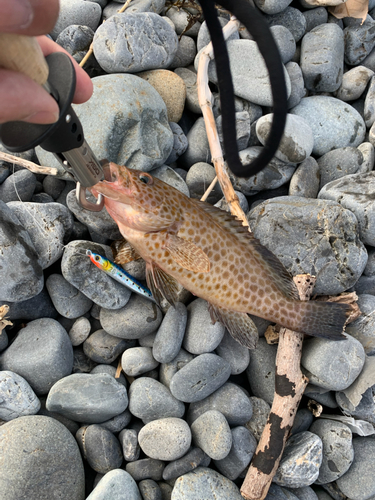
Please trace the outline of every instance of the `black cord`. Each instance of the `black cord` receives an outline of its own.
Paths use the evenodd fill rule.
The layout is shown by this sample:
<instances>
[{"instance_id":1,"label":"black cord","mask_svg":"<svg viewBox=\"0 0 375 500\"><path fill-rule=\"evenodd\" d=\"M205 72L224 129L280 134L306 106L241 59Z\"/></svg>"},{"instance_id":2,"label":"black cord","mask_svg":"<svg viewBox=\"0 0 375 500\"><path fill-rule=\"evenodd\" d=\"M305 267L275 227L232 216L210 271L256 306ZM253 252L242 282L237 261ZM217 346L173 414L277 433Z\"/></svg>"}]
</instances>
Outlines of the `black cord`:
<instances>
[{"instance_id":1,"label":"black cord","mask_svg":"<svg viewBox=\"0 0 375 500\"><path fill-rule=\"evenodd\" d=\"M269 74L273 99L273 120L271 130L266 143L260 155L249 165L243 166L240 161L237 148L234 97L234 89L230 70L228 53L218 18L214 0L199 0L210 34L213 46L221 101L222 123L225 155L228 166L235 175L241 177L249 177L261 171L272 159L278 147L284 131L287 111L287 93L283 67L278 49L268 26L261 16L250 4L248 0L220 0L216 2L235 15L238 20L242 22L254 38L265 61Z\"/></svg>"}]
</instances>

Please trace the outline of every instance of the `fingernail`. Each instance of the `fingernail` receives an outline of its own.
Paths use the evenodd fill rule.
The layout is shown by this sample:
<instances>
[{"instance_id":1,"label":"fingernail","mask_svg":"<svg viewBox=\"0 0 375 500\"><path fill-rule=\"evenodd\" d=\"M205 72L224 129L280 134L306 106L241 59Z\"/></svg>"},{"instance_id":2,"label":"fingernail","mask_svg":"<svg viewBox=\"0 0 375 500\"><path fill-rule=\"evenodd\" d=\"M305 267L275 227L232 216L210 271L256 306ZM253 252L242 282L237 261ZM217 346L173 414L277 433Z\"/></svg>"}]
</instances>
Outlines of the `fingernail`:
<instances>
[{"instance_id":1,"label":"fingernail","mask_svg":"<svg viewBox=\"0 0 375 500\"><path fill-rule=\"evenodd\" d=\"M48 124L55 123L59 118L59 112L41 111L39 111L21 119L23 121L31 123L42 124Z\"/></svg>"},{"instance_id":2,"label":"fingernail","mask_svg":"<svg viewBox=\"0 0 375 500\"><path fill-rule=\"evenodd\" d=\"M30 25L34 17L34 13L31 5L28 0L11 0L11 2L6 2L2 6L2 2L0 2L0 29L6 29L25 28ZM4 9L7 12L3 12Z\"/></svg>"}]
</instances>

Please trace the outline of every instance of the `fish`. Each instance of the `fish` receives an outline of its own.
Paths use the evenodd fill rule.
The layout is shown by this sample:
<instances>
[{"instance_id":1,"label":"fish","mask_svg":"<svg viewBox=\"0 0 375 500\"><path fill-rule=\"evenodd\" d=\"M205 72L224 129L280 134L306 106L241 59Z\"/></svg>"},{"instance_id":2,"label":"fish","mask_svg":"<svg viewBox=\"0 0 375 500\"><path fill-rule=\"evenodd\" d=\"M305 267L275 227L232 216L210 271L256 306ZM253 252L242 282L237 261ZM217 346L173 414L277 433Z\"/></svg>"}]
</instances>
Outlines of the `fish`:
<instances>
[{"instance_id":1,"label":"fish","mask_svg":"<svg viewBox=\"0 0 375 500\"><path fill-rule=\"evenodd\" d=\"M152 295L151 291L132 276L113 262L97 253L87 250L86 255L90 257L91 262L97 266L100 269L111 276L114 279L134 292L154 302L156 302Z\"/></svg>"},{"instance_id":2,"label":"fish","mask_svg":"<svg viewBox=\"0 0 375 500\"><path fill-rule=\"evenodd\" d=\"M297 289L290 274L276 256L258 241L242 222L230 214L204 202L189 197L148 173L110 163L110 180L103 180L93 186L92 192L96 197L100 192L104 197L105 207L118 226L127 243L123 249L123 261L141 257L146 261L146 278L148 286L157 302L164 298L173 306L177 300L176 292L178 283L195 295L207 301L212 322L220 321L238 342L250 349L256 348L258 333L250 314L269 320L294 331L335 340L346 339L342 332L350 309L347 304L313 301L300 301Z\"/></svg>"}]
</instances>

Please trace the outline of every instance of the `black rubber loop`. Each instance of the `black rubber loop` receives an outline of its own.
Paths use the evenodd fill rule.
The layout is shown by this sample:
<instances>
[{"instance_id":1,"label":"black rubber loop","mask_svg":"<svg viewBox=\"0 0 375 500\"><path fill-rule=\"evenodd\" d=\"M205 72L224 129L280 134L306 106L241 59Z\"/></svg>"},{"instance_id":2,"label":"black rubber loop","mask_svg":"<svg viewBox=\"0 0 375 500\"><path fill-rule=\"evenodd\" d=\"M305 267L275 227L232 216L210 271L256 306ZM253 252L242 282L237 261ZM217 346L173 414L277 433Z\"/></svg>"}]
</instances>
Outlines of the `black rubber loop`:
<instances>
[{"instance_id":1,"label":"black rubber loop","mask_svg":"<svg viewBox=\"0 0 375 500\"><path fill-rule=\"evenodd\" d=\"M218 85L220 93L225 156L229 169L238 177L249 177L261 171L272 159L278 147L284 131L287 112L287 93L283 67L277 46L267 24L262 17L250 4L248 0L220 0L216 3L212 0L199 0L207 25L212 40L218 80ZM273 99L273 122L267 141L260 155L248 165L243 166L240 161L237 148L234 97L234 91L232 77L230 72L229 59L225 41L222 34L222 29L218 20L215 3L219 4L233 14L238 20L242 22L253 37L265 61L269 74Z\"/></svg>"}]
</instances>

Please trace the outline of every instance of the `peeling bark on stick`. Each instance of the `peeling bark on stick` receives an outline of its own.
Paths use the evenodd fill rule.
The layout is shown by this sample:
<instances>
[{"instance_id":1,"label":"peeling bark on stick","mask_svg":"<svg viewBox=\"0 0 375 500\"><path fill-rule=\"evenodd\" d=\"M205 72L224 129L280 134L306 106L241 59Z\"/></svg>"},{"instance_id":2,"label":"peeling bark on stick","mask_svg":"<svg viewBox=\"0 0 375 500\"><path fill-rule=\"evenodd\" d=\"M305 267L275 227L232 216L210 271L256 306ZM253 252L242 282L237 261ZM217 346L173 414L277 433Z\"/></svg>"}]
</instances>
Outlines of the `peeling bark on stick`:
<instances>
[{"instance_id":1,"label":"peeling bark on stick","mask_svg":"<svg viewBox=\"0 0 375 500\"><path fill-rule=\"evenodd\" d=\"M266 496L281 459L285 444L292 426L302 396L309 380L301 372L300 365L302 346L304 335L281 327L279 338L279 342L276 360L275 389L274 399L268 420L263 432L249 469L241 489L242 496L247 500L263 500ZM309 275L299 275L294 278L301 300L308 300L311 295L316 279Z\"/></svg>"}]
</instances>

